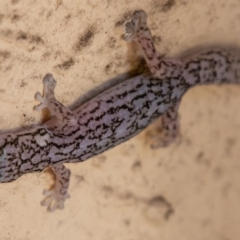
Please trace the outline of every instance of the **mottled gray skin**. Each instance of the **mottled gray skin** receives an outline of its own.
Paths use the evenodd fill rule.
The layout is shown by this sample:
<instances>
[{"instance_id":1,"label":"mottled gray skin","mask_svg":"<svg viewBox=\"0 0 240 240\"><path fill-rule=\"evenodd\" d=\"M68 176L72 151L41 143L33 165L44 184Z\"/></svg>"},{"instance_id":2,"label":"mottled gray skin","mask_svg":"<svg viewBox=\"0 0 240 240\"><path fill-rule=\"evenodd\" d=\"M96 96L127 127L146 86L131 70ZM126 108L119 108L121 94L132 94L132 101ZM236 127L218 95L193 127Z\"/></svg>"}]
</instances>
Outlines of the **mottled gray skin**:
<instances>
[{"instance_id":1,"label":"mottled gray skin","mask_svg":"<svg viewBox=\"0 0 240 240\"><path fill-rule=\"evenodd\" d=\"M146 23L146 14L142 11L134 13L132 19L125 24L126 41L136 41L142 50L149 67L151 73L141 75L125 81L113 87L97 96L73 111L65 107L55 99L54 92L56 82L51 74L47 74L43 79L44 87L43 97L39 92L34 96L42 103L34 108L40 110L46 107L57 117L40 126L30 130L16 133L2 134L0 138L0 182L9 182L15 180L25 173L41 171L48 166L52 169L56 176L56 183L53 189L43 193L48 197L42 202L51 212L58 208L63 209L65 199L69 197L67 192L69 184L70 171L64 167L62 163L71 163L84 161L117 145L131 138L136 135L162 115L163 132L156 140L152 147L165 146L174 140L179 132L178 115L178 110L181 98L189 88L201 84L240 83L240 56L233 51L221 49L211 49L182 60L161 58L154 48L151 35Z\"/></svg>"}]
</instances>

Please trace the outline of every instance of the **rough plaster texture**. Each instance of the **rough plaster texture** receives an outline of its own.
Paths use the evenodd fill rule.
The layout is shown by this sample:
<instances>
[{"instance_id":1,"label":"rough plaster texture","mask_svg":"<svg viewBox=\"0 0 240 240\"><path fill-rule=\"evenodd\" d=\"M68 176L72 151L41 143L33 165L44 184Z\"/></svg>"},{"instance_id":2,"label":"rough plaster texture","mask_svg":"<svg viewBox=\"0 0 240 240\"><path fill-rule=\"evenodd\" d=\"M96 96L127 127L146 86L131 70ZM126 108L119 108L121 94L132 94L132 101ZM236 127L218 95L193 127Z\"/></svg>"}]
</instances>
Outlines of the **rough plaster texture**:
<instances>
[{"instance_id":1,"label":"rough plaster texture","mask_svg":"<svg viewBox=\"0 0 240 240\"><path fill-rule=\"evenodd\" d=\"M56 239L63 240L147 240L237 240L240 236L240 140L240 113L239 109L240 97L240 88L236 86L210 86L194 88L185 95L180 110L181 116L181 140L169 147L152 151L149 146L150 135L156 131L156 124L133 139L84 163L66 165L72 170L70 190L71 198L66 201L65 210L49 213L39 205L42 189L50 186L52 181L50 173L29 174L12 183L0 185L0 240ZM175 55L194 46L203 45L239 44L240 28L240 0L200 0L196 1L184 0L123 0L119 1L101 0L0 0L0 100L1 106L0 127L3 131L41 122L44 116L31 110L36 102L33 97L35 92L42 89L41 79L48 72L53 73L58 82L56 92L57 98L65 104L70 105L83 94L107 80L136 68L138 60L135 47L131 44L126 44L121 38L123 31L122 25L135 9L143 9L149 14L149 22L158 50L167 55Z\"/></svg>"}]
</instances>

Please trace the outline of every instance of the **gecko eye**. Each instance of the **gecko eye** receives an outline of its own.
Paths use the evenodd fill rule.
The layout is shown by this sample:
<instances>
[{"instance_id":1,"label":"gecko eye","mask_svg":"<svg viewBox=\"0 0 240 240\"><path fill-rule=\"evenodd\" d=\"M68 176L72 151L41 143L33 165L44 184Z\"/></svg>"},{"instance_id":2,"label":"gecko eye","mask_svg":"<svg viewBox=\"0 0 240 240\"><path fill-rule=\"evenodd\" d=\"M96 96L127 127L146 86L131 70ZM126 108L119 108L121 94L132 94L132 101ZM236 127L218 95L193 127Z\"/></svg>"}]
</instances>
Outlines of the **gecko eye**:
<instances>
[{"instance_id":1,"label":"gecko eye","mask_svg":"<svg viewBox=\"0 0 240 240\"><path fill-rule=\"evenodd\" d=\"M0 146L0 156L4 155L3 154L3 150Z\"/></svg>"}]
</instances>

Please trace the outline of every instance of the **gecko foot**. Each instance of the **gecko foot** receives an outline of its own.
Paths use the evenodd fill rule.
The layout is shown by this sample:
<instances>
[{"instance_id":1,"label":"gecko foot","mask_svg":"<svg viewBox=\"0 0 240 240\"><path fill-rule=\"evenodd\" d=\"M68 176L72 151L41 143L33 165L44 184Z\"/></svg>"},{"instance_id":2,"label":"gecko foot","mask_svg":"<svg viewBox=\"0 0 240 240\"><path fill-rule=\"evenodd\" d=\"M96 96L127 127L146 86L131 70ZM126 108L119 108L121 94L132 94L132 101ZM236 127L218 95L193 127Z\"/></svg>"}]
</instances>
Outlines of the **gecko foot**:
<instances>
[{"instance_id":1,"label":"gecko foot","mask_svg":"<svg viewBox=\"0 0 240 240\"><path fill-rule=\"evenodd\" d=\"M35 99L40 102L40 104L35 106L34 105L34 110L39 111L40 111L45 108L48 108L50 100L55 99L54 93L54 89L56 86L56 82L52 75L47 73L43 79L44 90L43 91L43 96L41 93L37 92L35 95Z\"/></svg>"},{"instance_id":2,"label":"gecko foot","mask_svg":"<svg viewBox=\"0 0 240 240\"><path fill-rule=\"evenodd\" d=\"M44 190L43 193L46 197L41 203L42 206L47 207L47 209L49 212L53 212L57 209L61 209L61 211L64 207L64 203L67 198L70 198L70 195L68 193L64 194L62 194L58 192L54 189L50 190Z\"/></svg>"},{"instance_id":3,"label":"gecko foot","mask_svg":"<svg viewBox=\"0 0 240 240\"><path fill-rule=\"evenodd\" d=\"M145 29L147 26L147 15L145 11L141 10L139 11L135 11L132 18L126 22L124 26L125 30L125 40L129 42L137 39L138 38L138 34L140 30L145 30Z\"/></svg>"},{"instance_id":4,"label":"gecko foot","mask_svg":"<svg viewBox=\"0 0 240 240\"><path fill-rule=\"evenodd\" d=\"M63 130L68 128L77 124L77 120L74 116L73 112L68 108L66 107L56 99L54 94L54 90L56 86L56 82L52 75L53 74L46 74L44 78L43 79L43 86L44 84L43 94L42 94L38 92L35 94L35 99L41 103L33 108L35 109L33 110L39 111L45 108L49 109L49 110L53 116L54 115L57 117L59 126L61 126Z\"/></svg>"}]
</instances>

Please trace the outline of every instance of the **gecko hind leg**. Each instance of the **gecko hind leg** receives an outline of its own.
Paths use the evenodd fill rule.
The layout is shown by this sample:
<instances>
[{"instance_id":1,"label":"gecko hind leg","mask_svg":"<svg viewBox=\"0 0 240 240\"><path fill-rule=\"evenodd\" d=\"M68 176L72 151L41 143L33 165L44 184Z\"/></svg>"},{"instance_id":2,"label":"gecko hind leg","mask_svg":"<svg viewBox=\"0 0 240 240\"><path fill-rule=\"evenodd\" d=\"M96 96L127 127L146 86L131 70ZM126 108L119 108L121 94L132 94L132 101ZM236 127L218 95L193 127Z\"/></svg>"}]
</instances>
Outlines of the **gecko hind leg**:
<instances>
[{"instance_id":1,"label":"gecko hind leg","mask_svg":"<svg viewBox=\"0 0 240 240\"><path fill-rule=\"evenodd\" d=\"M40 111L45 108L48 108L52 114L56 116L60 122L60 125L64 127L68 127L73 126L77 123L77 121L74 116L72 111L59 102L55 97L54 90L56 86L56 82L52 75L53 74L46 74L43 80L44 89L43 90L43 95L40 93L38 91L35 95L35 99L41 103L33 108L35 109L33 110Z\"/></svg>"},{"instance_id":2,"label":"gecko hind leg","mask_svg":"<svg viewBox=\"0 0 240 240\"><path fill-rule=\"evenodd\" d=\"M61 163L59 163L51 166L50 167L54 174L56 179L55 182L54 188L50 190L44 190L43 193L46 197L41 203L41 205L47 207L47 210L51 212L55 211L57 209L63 209L65 200L71 196L68 194L68 190L71 172Z\"/></svg>"},{"instance_id":3,"label":"gecko hind leg","mask_svg":"<svg viewBox=\"0 0 240 240\"><path fill-rule=\"evenodd\" d=\"M134 41L137 42L143 53L144 57L153 76L158 78L165 77L169 77L174 75L177 76L182 71L183 64L180 60L171 58L164 58L163 60L163 55L160 55L156 50L151 33L150 29L147 25L147 15L145 11L139 10L141 11L135 11L132 18L126 22L124 26L125 28L125 40L128 42Z\"/></svg>"},{"instance_id":4,"label":"gecko hind leg","mask_svg":"<svg viewBox=\"0 0 240 240\"><path fill-rule=\"evenodd\" d=\"M178 102L173 106L171 107L162 115L161 120L162 125L161 126L161 130L160 135L156 136L156 134L153 134L155 135L151 137L152 139L152 141L151 148L155 149L161 147L165 147L169 145L177 139L179 135L180 130L179 117L179 113L178 113L180 102Z\"/></svg>"}]
</instances>

